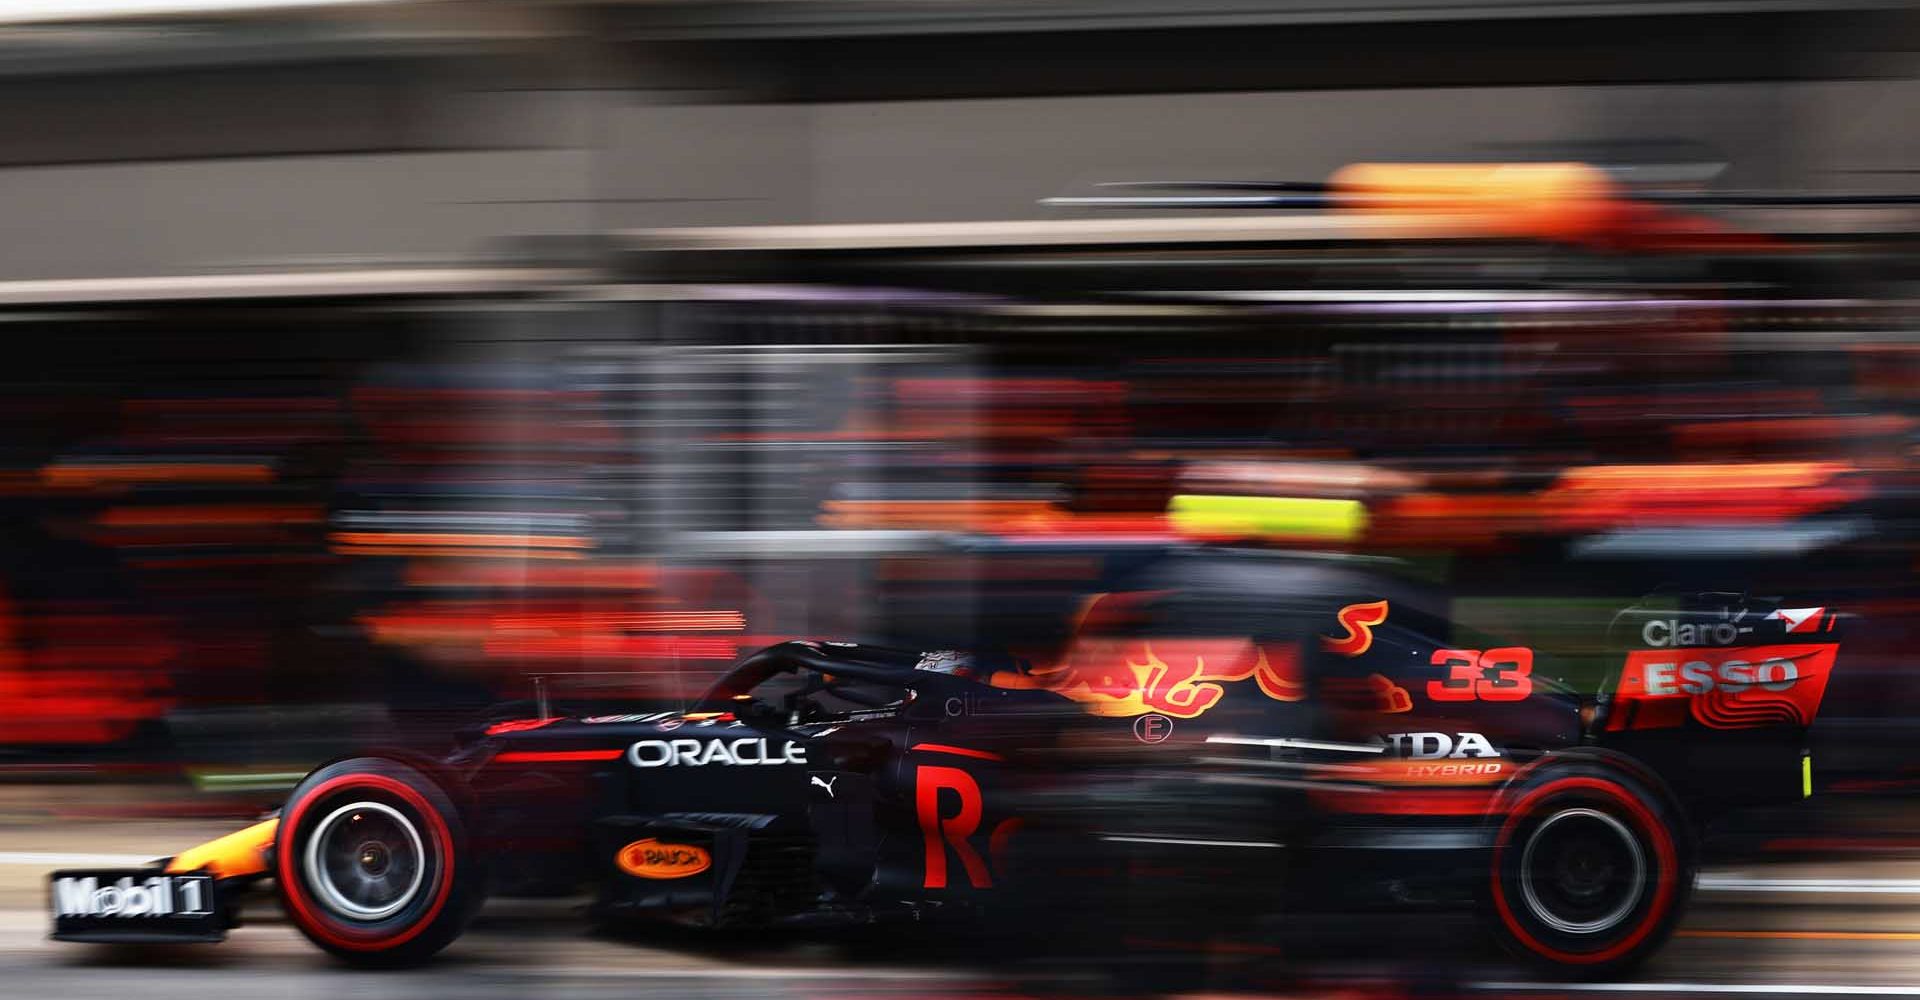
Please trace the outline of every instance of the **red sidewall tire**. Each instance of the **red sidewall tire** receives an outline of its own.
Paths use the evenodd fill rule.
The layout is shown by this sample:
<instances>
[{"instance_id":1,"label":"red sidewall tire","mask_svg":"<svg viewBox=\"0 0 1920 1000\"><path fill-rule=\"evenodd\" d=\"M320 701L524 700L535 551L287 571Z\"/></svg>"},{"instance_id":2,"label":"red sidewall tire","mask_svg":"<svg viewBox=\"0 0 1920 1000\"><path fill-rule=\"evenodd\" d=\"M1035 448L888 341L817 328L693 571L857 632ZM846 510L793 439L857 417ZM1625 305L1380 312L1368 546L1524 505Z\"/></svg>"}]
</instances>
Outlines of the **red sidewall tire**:
<instances>
[{"instance_id":1,"label":"red sidewall tire","mask_svg":"<svg viewBox=\"0 0 1920 1000\"><path fill-rule=\"evenodd\" d=\"M287 914L304 935L330 953L360 965L402 965L422 961L443 948L462 930L479 903L478 880L461 817L452 799L433 780L411 767L380 758L356 758L329 765L306 777L288 798L276 836L275 876ZM396 913L376 919L360 919L327 902L306 862L310 840L331 810L341 805L362 802L387 810L413 828L422 848L420 884Z\"/></svg>"},{"instance_id":2,"label":"red sidewall tire","mask_svg":"<svg viewBox=\"0 0 1920 1000\"><path fill-rule=\"evenodd\" d=\"M1519 780L1505 795L1491 846L1486 894L1489 922L1501 943L1518 956L1564 975L1591 977L1616 974L1642 961L1665 942L1676 926L1692 886L1693 862L1682 819L1670 799L1624 771L1602 764L1581 762L1545 766ZM1522 874L1528 843L1554 816L1592 813L1610 828L1629 834L1642 867L1632 886L1631 906L1618 922L1592 931L1574 932L1555 927L1523 890Z\"/></svg>"}]
</instances>

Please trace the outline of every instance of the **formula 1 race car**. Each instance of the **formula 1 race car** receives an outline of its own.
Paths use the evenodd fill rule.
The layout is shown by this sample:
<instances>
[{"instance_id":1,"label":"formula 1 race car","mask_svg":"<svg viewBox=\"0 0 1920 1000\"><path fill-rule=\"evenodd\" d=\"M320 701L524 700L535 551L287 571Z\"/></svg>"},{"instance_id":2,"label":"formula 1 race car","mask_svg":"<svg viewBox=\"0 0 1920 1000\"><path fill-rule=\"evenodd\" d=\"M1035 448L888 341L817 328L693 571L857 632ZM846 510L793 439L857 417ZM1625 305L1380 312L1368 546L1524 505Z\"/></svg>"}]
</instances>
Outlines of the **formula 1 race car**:
<instances>
[{"instance_id":1,"label":"formula 1 race car","mask_svg":"<svg viewBox=\"0 0 1920 1000\"><path fill-rule=\"evenodd\" d=\"M1477 905L1495 935L1520 956L1580 975L1616 971L1650 954L1670 932L1690 891L1699 824L1734 807L1801 798L1811 790L1805 737L1835 665L1842 615L1734 594L1690 594L1634 605L1614 617L1615 662L1599 689L1582 695L1531 647L1469 639L1432 592L1362 564L1273 557L1174 561L1159 576L1088 602L1067 650L1038 666L949 651L909 652L841 642L785 641L746 657L689 711L504 719L474 730L442 760L395 753L334 760L305 777L275 818L144 869L55 872L51 894L56 939L100 942L222 939L243 886L271 878L293 923L318 946L357 965L422 961L457 937L485 896L592 891L599 918L656 917L717 928L816 925L995 911L1049 921L1070 907L1112 921L1172 920L1172 914L1246 914L1374 893L1386 904Z\"/></svg>"}]
</instances>

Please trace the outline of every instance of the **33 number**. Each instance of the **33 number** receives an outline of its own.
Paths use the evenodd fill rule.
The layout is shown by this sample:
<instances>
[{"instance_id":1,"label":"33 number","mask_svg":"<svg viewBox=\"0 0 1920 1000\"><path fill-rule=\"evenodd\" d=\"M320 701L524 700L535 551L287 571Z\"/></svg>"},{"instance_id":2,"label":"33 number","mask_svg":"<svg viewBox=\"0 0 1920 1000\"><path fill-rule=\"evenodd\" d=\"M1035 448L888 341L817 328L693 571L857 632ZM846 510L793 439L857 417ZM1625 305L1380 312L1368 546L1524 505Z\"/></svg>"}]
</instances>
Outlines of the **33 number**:
<instances>
[{"instance_id":1,"label":"33 number","mask_svg":"<svg viewBox=\"0 0 1920 1000\"><path fill-rule=\"evenodd\" d=\"M1484 651L1452 649L1435 650L1430 661L1433 665L1446 668L1445 678L1428 681L1427 698L1439 702L1489 701L1498 702L1523 700L1531 694L1532 650L1524 647L1504 647Z\"/></svg>"}]
</instances>

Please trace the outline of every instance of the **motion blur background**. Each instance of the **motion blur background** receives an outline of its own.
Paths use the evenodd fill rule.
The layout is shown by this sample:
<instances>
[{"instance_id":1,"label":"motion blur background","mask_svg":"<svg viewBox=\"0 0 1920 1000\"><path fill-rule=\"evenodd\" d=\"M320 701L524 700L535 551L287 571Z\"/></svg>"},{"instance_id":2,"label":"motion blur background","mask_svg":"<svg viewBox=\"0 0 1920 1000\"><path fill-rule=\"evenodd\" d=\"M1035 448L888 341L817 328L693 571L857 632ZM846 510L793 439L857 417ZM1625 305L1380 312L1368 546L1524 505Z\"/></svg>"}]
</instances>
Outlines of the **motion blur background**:
<instances>
[{"instance_id":1,"label":"motion blur background","mask_svg":"<svg viewBox=\"0 0 1920 1000\"><path fill-rule=\"evenodd\" d=\"M1864 618L1815 731L1820 790L1874 820L1796 819L1773 849L1895 855L1920 843L1920 823L1903 820L1920 694L1905 626L1914 607L1915 237L1920 208L1892 196L1920 195L1920 14L1896 0L1185 0L744 0L193 3L16 0L0 8L0 323L0 740L9 816L56 821L253 813L320 760L374 741L435 745L492 702L534 697L677 704L755 646L796 635L1050 655L1084 599L1168 547L1201 538L1402 557L1456 593L1458 618L1559 653L1576 681L1597 676L1611 613L1664 584L1818 594ZM1041 205L1046 197L1137 193L1109 181L1321 181L1351 162L1593 162L1631 191L1697 201L1598 240L1524 225L1374 225L1306 204L1228 211Z\"/></svg>"}]
</instances>

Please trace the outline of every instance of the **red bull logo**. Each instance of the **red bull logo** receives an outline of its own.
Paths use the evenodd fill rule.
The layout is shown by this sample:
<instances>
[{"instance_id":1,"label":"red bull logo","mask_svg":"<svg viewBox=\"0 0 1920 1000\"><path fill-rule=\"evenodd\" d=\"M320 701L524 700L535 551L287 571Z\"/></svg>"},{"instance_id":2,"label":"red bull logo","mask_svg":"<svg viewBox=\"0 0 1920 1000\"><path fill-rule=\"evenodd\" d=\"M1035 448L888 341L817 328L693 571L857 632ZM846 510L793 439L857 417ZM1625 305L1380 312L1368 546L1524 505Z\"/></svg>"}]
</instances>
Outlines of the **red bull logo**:
<instances>
[{"instance_id":1,"label":"red bull logo","mask_svg":"<svg viewBox=\"0 0 1920 1000\"><path fill-rule=\"evenodd\" d=\"M997 673L990 682L999 687L1048 689L1083 704L1091 714L1107 717L1163 716L1168 719L1195 719L1222 701L1228 684L1252 679L1263 695L1279 702L1298 702L1308 698L1302 650L1296 645L1265 645L1246 638L1120 638L1085 634L1093 628L1124 626L1142 621L1137 611L1139 594L1110 594L1094 599L1081 615L1082 634L1061 661L1023 674ZM1410 693L1383 675L1375 673L1363 678L1330 678L1322 683L1322 693L1338 707L1390 713L1411 711ZM1337 655L1356 658L1372 648L1375 628L1386 621L1390 605L1384 600L1343 606L1335 615L1344 635L1319 637L1324 649Z\"/></svg>"},{"instance_id":2,"label":"red bull logo","mask_svg":"<svg viewBox=\"0 0 1920 1000\"><path fill-rule=\"evenodd\" d=\"M1194 719L1221 702L1226 684L1252 679L1266 696L1281 701L1299 701L1307 697L1298 655L1288 648L1257 646L1249 640L1083 639L1057 664L1033 670L1025 679L995 681L1005 686L1027 686L1049 689L1083 704L1091 714L1107 717L1130 717L1156 713L1173 719Z\"/></svg>"}]
</instances>

